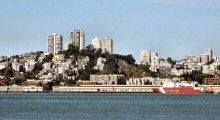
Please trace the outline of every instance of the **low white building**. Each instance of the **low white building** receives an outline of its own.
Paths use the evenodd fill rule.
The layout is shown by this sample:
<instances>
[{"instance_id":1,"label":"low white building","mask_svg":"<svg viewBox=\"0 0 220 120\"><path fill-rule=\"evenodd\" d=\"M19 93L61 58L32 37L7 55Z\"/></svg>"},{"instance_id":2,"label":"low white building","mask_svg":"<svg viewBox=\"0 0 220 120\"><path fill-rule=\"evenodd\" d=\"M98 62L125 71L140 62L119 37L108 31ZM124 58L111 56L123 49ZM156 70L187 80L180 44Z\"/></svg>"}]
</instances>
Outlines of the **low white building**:
<instances>
[{"instance_id":1,"label":"low white building","mask_svg":"<svg viewBox=\"0 0 220 120\"><path fill-rule=\"evenodd\" d=\"M32 71L33 70L36 63L34 60L27 60L26 62L25 60L24 66L26 73L28 71Z\"/></svg>"},{"instance_id":2,"label":"low white building","mask_svg":"<svg viewBox=\"0 0 220 120\"><path fill-rule=\"evenodd\" d=\"M23 88L23 92L43 92L43 87L31 86L24 86Z\"/></svg>"},{"instance_id":3,"label":"low white building","mask_svg":"<svg viewBox=\"0 0 220 120\"><path fill-rule=\"evenodd\" d=\"M2 69L7 68L9 63L7 62L3 62L1 63L0 64L0 69Z\"/></svg>"},{"instance_id":4,"label":"low white building","mask_svg":"<svg viewBox=\"0 0 220 120\"><path fill-rule=\"evenodd\" d=\"M12 62L12 66L13 70L18 71L19 71L20 66L22 66L22 64L18 62Z\"/></svg>"},{"instance_id":5,"label":"low white building","mask_svg":"<svg viewBox=\"0 0 220 120\"><path fill-rule=\"evenodd\" d=\"M52 73L48 73L48 75L42 75L40 78L40 80L44 81L48 81L48 82L53 80L56 79L56 76L51 74Z\"/></svg>"},{"instance_id":6,"label":"low white building","mask_svg":"<svg viewBox=\"0 0 220 120\"><path fill-rule=\"evenodd\" d=\"M104 68L105 62L106 64L106 59L101 57L99 57L97 61L96 67L95 65L94 68L96 70L103 70Z\"/></svg>"}]
</instances>

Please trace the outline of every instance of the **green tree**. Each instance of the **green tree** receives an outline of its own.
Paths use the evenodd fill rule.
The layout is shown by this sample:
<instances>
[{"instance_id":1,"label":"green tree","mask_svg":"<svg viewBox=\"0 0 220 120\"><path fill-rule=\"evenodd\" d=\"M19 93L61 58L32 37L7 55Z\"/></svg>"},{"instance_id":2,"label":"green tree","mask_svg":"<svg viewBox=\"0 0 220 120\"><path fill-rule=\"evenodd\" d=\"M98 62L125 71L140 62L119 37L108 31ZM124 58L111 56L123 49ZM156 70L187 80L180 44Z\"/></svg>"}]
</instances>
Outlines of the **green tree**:
<instances>
[{"instance_id":1,"label":"green tree","mask_svg":"<svg viewBox=\"0 0 220 120\"><path fill-rule=\"evenodd\" d=\"M34 73L32 72L25 72L24 74L24 78L25 80L30 79L34 79L35 77Z\"/></svg>"},{"instance_id":2,"label":"green tree","mask_svg":"<svg viewBox=\"0 0 220 120\"><path fill-rule=\"evenodd\" d=\"M43 68L41 64L42 63L37 62L36 64L35 62L34 69L33 70L34 74L38 74Z\"/></svg>"},{"instance_id":3,"label":"green tree","mask_svg":"<svg viewBox=\"0 0 220 120\"><path fill-rule=\"evenodd\" d=\"M19 72L24 72L25 71L23 65L20 65L19 68Z\"/></svg>"},{"instance_id":4,"label":"green tree","mask_svg":"<svg viewBox=\"0 0 220 120\"><path fill-rule=\"evenodd\" d=\"M47 58L44 58L43 63L50 62L52 62L53 56L53 54L50 54L45 57Z\"/></svg>"},{"instance_id":5,"label":"green tree","mask_svg":"<svg viewBox=\"0 0 220 120\"><path fill-rule=\"evenodd\" d=\"M22 85L20 84L24 82L24 79L22 78L14 78L14 83L17 85Z\"/></svg>"},{"instance_id":6,"label":"green tree","mask_svg":"<svg viewBox=\"0 0 220 120\"><path fill-rule=\"evenodd\" d=\"M14 72L11 67L7 67L9 68L4 69L4 76L9 77L13 77L14 73Z\"/></svg>"},{"instance_id":7,"label":"green tree","mask_svg":"<svg viewBox=\"0 0 220 120\"><path fill-rule=\"evenodd\" d=\"M96 50L95 54L97 58L101 56L100 55L102 54L102 49L100 48Z\"/></svg>"},{"instance_id":8,"label":"green tree","mask_svg":"<svg viewBox=\"0 0 220 120\"><path fill-rule=\"evenodd\" d=\"M171 57L168 57L167 59L167 63L168 61L171 65L173 62L173 61Z\"/></svg>"}]
</instances>

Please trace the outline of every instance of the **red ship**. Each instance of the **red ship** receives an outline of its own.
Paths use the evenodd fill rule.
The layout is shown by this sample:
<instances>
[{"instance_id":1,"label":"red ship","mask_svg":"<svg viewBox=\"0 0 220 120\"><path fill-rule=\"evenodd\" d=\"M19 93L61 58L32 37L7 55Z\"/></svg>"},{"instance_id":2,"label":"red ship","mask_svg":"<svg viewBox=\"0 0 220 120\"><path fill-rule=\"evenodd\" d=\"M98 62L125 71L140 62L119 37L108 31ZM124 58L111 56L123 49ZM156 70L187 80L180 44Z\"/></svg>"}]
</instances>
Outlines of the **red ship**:
<instances>
[{"instance_id":1,"label":"red ship","mask_svg":"<svg viewBox=\"0 0 220 120\"><path fill-rule=\"evenodd\" d=\"M160 93L175 94L200 94L205 93L204 88L202 87L198 87L198 85L190 84L176 84L171 81L166 81L163 85L162 87L157 88L153 88L153 92L156 93Z\"/></svg>"}]
</instances>

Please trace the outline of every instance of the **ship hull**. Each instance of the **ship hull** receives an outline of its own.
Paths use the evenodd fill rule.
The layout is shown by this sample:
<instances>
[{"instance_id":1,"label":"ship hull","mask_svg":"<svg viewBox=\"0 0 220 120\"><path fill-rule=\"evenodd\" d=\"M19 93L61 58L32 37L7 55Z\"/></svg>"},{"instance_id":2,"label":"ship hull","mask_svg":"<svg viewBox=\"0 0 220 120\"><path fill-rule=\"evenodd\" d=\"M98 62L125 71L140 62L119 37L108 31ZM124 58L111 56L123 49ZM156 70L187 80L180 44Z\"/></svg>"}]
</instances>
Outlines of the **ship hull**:
<instances>
[{"instance_id":1,"label":"ship hull","mask_svg":"<svg viewBox=\"0 0 220 120\"><path fill-rule=\"evenodd\" d=\"M191 88L183 87L162 87L158 88L153 88L153 92L156 93L160 93L175 94L200 94L205 93L203 90L203 88L197 87L189 87Z\"/></svg>"}]
</instances>

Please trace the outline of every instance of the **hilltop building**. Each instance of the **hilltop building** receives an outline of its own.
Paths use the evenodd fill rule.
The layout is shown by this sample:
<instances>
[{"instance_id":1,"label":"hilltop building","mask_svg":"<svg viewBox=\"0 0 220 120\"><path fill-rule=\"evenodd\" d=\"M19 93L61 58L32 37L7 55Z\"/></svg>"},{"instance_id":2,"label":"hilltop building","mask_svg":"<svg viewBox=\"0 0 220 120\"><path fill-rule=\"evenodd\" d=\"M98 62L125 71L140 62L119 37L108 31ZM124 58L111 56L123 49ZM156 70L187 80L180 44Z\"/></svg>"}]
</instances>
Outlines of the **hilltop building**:
<instances>
[{"instance_id":1,"label":"hilltop building","mask_svg":"<svg viewBox=\"0 0 220 120\"><path fill-rule=\"evenodd\" d=\"M73 45L79 47L79 50L81 50L85 48L85 35L84 31L76 30L75 30L71 32L70 38L72 42Z\"/></svg>"},{"instance_id":2,"label":"hilltop building","mask_svg":"<svg viewBox=\"0 0 220 120\"><path fill-rule=\"evenodd\" d=\"M48 36L48 52L49 54L53 54L53 55L57 54L61 51L62 51L63 37L62 35L55 33L54 33Z\"/></svg>"},{"instance_id":3,"label":"hilltop building","mask_svg":"<svg viewBox=\"0 0 220 120\"><path fill-rule=\"evenodd\" d=\"M113 54L113 40L109 37L105 37L107 38L99 39L98 37L94 37L96 38L92 39L92 44L96 49L101 48L102 49L102 53L109 52L109 54Z\"/></svg>"},{"instance_id":4,"label":"hilltop building","mask_svg":"<svg viewBox=\"0 0 220 120\"><path fill-rule=\"evenodd\" d=\"M206 53L209 57L209 62L211 62L213 57L213 53L212 49L207 49L207 52Z\"/></svg>"}]
</instances>

